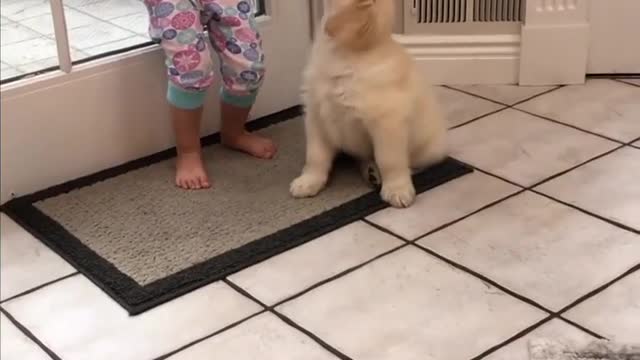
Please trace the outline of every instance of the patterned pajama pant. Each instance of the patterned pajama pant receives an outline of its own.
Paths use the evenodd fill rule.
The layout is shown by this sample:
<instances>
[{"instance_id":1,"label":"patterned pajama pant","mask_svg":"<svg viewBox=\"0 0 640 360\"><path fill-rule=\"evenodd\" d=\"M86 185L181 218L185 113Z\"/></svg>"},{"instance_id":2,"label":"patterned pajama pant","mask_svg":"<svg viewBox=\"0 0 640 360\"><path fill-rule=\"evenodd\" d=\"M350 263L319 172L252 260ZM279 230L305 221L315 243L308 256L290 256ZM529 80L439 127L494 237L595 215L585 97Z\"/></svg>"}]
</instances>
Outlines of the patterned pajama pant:
<instances>
[{"instance_id":1,"label":"patterned pajama pant","mask_svg":"<svg viewBox=\"0 0 640 360\"><path fill-rule=\"evenodd\" d=\"M223 84L221 91L222 101L241 107L251 107L263 80L265 69L261 38L254 19L254 6L252 0L143 0L148 9L150 17L149 33L153 40L159 42L165 51L169 83L167 98L170 103L179 108L194 109L203 105L206 91L213 83L214 71L213 50L218 55L220 62L220 74Z\"/></svg>"}]
</instances>

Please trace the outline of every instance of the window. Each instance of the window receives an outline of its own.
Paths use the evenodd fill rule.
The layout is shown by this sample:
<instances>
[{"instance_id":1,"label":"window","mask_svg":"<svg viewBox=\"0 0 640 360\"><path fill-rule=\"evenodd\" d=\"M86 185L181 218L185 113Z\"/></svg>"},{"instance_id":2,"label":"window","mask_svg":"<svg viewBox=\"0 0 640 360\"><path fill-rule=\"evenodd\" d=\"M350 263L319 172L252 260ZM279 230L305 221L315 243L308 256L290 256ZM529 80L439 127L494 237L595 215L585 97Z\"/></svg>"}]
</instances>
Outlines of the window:
<instances>
[{"instance_id":1,"label":"window","mask_svg":"<svg viewBox=\"0 0 640 360\"><path fill-rule=\"evenodd\" d=\"M61 61L58 55L58 46L68 47L71 61L74 64L90 61L94 59L153 45L148 36L148 17L147 10L142 0L62 0L62 7L66 21L68 42L56 39L54 27L55 13L49 0L0 0L1 36L1 58L0 81L4 83L60 68ZM265 11L265 0L254 0L257 15L263 15ZM54 8L60 4L60 0L54 0Z\"/></svg>"}]
</instances>

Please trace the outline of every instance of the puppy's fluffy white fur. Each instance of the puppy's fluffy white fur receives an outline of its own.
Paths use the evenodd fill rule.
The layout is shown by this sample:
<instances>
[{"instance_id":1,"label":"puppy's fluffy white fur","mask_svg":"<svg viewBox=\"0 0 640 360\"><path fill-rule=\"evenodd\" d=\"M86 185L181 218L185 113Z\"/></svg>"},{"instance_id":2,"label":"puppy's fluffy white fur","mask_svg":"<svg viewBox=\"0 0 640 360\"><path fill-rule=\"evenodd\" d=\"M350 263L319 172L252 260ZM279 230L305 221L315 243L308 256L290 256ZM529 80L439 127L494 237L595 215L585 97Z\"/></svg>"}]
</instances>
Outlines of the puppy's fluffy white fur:
<instances>
[{"instance_id":1,"label":"puppy's fluffy white fur","mask_svg":"<svg viewBox=\"0 0 640 360\"><path fill-rule=\"evenodd\" d=\"M381 198L395 207L408 207L415 199L415 190L411 178L412 169L420 169L440 161L446 156L446 127L430 87L425 85L425 77L416 68L410 56L403 47L392 39L393 0L327 0L326 9L304 76L303 100L306 110L306 132L307 146L306 163L301 175L291 183L290 190L294 197L311 197L319 193L327 183L335 154L344 152L365 162L375 161L382 179Z\"/></svg>"}]
</instances>

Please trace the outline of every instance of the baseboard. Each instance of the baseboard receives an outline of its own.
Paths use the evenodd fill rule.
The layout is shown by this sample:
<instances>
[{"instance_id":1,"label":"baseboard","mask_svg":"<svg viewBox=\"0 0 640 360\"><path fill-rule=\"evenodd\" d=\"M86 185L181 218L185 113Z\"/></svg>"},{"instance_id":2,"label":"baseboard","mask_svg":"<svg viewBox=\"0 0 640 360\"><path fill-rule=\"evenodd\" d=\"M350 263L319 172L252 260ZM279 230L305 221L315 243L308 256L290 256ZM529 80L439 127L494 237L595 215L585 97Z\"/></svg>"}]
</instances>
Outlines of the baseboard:
<instances>
[{"instance_id":1,"label":"baseboard","mask_svg":"<svg viewBox=\"0 0 640 360\"><path fill-rule=\"evenodd\" d=\"M520 60L520 35L507 35L396 35L396 40L402 44L414 58L419 68L422 69L431 82L435 84L511 84L518 83Z\"/></svg>"}]
</instances>

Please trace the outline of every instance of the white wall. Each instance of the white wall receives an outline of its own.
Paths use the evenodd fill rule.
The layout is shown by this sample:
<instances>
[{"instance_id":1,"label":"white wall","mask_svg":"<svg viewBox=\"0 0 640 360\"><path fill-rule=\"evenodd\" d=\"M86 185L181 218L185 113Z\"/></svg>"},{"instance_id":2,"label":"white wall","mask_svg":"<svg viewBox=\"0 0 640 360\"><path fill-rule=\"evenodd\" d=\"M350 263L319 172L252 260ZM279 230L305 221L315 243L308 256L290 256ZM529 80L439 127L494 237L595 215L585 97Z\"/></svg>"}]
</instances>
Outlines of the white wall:
<instances>
[{"instance_id":1,"label":"white wall","mask_svg":"<svg viewBox=\"0 0 640 360\"><path fill-rule=\"evenodd\" d=\"M640 16L640 0L590 0L589 19L591 26L589 48L588 73L640 73Z\"/></svg>"}]
</instances>

